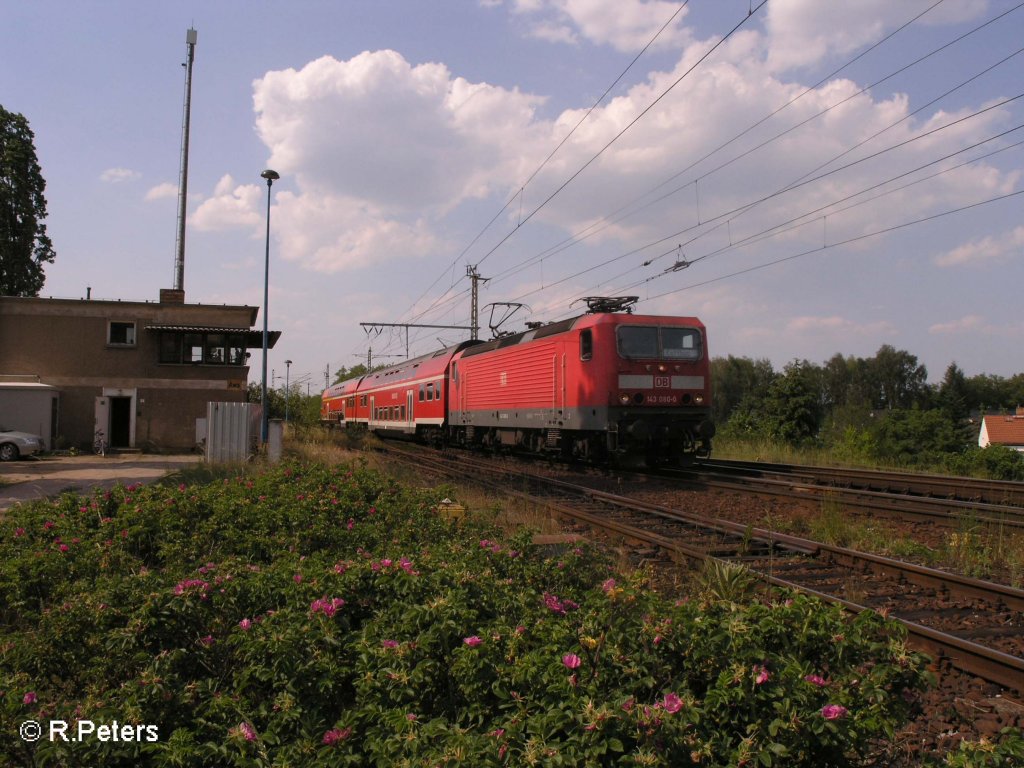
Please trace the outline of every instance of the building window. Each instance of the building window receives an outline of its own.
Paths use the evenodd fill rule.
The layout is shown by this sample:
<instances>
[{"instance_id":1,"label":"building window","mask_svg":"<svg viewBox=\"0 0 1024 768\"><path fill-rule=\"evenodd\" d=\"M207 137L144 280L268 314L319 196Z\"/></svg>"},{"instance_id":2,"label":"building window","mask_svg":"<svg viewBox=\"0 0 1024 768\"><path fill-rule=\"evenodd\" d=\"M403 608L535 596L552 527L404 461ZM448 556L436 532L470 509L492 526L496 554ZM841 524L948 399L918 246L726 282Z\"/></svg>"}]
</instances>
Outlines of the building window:
<instances>
[{"instance_id":1,"label":"building window","mask_svg":"<svg viewBox=\"0 0 1024 768\"><path fill-rule=\"evenodd\" d=\"M160 357L159 359L161 363L182 363L183 338L180 334L162 333L160 340Z\"/></svg>"},{"instance_id":2,"label":"building window","mask_svg":"<svg viewBox=\"0 0 1024 768\"><path fill-rule=\"evenodd\" d=\"M108 325L108 335L107 344L117 346L136 346L136 324L133 322L126 322L110 321Z\"/></svg>"},{"instance_id":3,"label":"building window","mask_svg":"<svg viewBox=\"0 0 1024 768\"><path fill-rule=\"evenodd\" d=\"M202 363L204 350L203 335L198 333L190 333L184 335L184 362L189 363Z\"/></svg>"},{"instance_id":4,"label":"building window","mask_svg":"<svg viewBox=\"0 0 1024 768\"><path fill-rule=\"evenodd\" d=\"M159 362L164 364L221 365L242 366L247 363L248 356L246 350L245 336L241 334L229 334L217 332L206 332L177 333L164 331L160 334L159 345Z\"/></svg>"}]
</instances>

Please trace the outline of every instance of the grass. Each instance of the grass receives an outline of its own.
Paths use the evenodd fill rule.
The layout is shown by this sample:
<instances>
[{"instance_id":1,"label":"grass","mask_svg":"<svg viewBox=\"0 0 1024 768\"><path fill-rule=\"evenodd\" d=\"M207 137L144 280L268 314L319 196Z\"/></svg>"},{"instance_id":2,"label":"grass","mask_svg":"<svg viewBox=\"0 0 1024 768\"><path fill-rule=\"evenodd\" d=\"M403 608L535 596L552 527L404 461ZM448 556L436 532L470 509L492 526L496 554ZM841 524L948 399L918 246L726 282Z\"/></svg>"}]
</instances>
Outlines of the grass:
<instances>
[{"instance_id":1,"label":"grass","mask_svg":"<svg viewBox=\"0 0 1024 768\"><path fill-rule=\"evenodd\" d=\"M944 555L950 565L966 575L981 578L991 578L1004 575L1007 583L1019 589L1024 583L1024 534L1009 531L1000 523L983 524L971 515L965 515L960 519L958 529L947 536Z\"/></svg>"}]
</instances>

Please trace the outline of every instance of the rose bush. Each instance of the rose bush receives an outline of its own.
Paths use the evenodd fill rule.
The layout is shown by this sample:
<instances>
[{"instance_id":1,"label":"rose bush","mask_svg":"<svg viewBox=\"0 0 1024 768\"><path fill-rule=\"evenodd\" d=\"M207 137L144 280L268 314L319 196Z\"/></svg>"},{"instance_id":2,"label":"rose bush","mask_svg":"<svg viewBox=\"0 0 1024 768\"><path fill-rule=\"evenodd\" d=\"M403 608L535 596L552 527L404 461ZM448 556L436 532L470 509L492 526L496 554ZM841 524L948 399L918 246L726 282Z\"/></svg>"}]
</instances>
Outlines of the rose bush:
<instances>
[{"instance_id":1,"label":"rose bush","mask_svg":"<svg viewBox=\"0 0 1024 768\"><path fill-rule=\"evenodd\" d=\"M431 513L433 501L453 492L409 491L364 468L290 465L198 486L121 487L106 493L14 508L0 524L0 732L10 736L25 719L157 726L158 741L0 741L0 763L29 766L317 766L725 765L851 766L906 719L928 678L922 656L907 650L899 626L868 612L852 620L806 596L748 605L666 601L642 575L618 576L593 551L571 550L552 558L530 544L529 533L505 540L484 522L467 520L456 526Z\"/></svg>"}]
</instances>

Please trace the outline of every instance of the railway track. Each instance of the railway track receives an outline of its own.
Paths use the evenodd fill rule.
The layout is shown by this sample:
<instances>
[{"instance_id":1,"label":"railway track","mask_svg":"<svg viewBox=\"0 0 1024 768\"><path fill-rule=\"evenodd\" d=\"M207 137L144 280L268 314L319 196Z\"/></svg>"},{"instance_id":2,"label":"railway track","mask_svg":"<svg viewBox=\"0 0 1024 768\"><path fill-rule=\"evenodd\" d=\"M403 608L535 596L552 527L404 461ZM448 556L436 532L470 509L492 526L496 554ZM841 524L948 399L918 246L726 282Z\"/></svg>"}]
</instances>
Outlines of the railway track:
<instances>
[{"instance_id":1,"label":"railway track","mask_svg":"<svg viewBox=\"0 0 1024 768\"><path fill-rule=\"evenodd\" d=\"M764 462L715 459L703 463L706 467L717 471L758 476L795 478L825 486L884 492L903 495L1014 507L1024 509L1024 483L1020 482L869 469L825 467Z\"/></svg>"},{"instance_id":2,"label":"railway track","mask_svg":"<svg viewBox=\"0 0 1024 768\"><path fill-rule=\"evenodd\" d=\"M1024 695L1024 591L886 558L722 520L603 492L481 460L388 448L395 456L414 463L417 468L479 483L544 506L556 514L605 533L660 551L677 561L701 561L711 558L742 565L774 587L803 591L852 611L871 609L884 613L906 626L912 644L962 670Z\"/></svg>"},{"instance_id":3,"label":"railway track","mask_svg":"<svg viewBox=\"0 0 1024 768\"><path fill-rule=\"evenodd\" d=\"M662 474L705 486L772 496L819 501L828 500L850 508L949 525L978 524L1024 531L1024 483L979 480L902 473L715 460L696 468L681 470L665 470Z\"/></svg>"}]
</instances>

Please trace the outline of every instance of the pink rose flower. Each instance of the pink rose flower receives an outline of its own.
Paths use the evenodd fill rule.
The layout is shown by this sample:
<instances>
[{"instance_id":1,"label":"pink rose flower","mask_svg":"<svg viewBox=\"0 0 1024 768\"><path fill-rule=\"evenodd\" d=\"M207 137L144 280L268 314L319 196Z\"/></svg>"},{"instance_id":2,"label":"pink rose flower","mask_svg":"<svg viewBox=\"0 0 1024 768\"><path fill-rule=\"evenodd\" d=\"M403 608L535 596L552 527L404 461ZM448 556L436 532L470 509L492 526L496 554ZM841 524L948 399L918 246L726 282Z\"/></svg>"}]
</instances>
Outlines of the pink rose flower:
<instances>
[{"instance_id":1,"label":"pink rose flower","mask_svg":"<svg viewBox=\"0 0 1024 768\"><path fill-rule=\"evenodd\" d=\"M483 642L481 638L475 635L467 637L463 640L464 644L471 647L475 647L479 645Z\"/></svg>"},{"instance_id":2,"label":"pink rose flower","mask_svg":"<svg viewBox=\"0 0 1024 768\"><path fill-rule=\"evenodd\" d=\"M840 705L830 704L821 708L821 715L827 720L836 720L842 718L848 714L848 709Z\"/></svg>"},{"instance_id":3,"label":"pink rose flower","mask_svg":"<svg viewBox=\"0 0 1024 768\"><path fill-rule=\"evenodd\" d=\"M755 665L754 669L755 673L755 684L760 685L766 682L770 679L770 672L762 665Z\"/></svg>"},{"instance_id":4,"label":"pink rose flower","mask_svg":"<svg viewBox=\"0 0 1024 768\"><path fill-rule=\"evenodd\" d=\"M562 664L568 669L576 669L580 667L581 661L577 655L573 653L567 653L562 658Z\"/></svg>"},{"instance_id":5,"label":"pink rose flower","mask_svg":"<svg viewBox=\"0 0 1024 768\"><path fill-rule=\"evenodd\" d=\"M819 687L825 687L829 685L828 681L816 674L809 674L804 677L805 681Z\"/></svg>"},{"instance_id":6,"label":"pink rose flower","mask_svg":"<svg viewBox=\"0 0 1024 768\"><path fill-rule=\"evenodd\" d=\"M239 627L244 631L248 631L252 625L252 621L247 618L243 618L239 623Z\"/></svg>"},{"instance_id":7,"label":"pink rose flower","mask_svg":"<svg viewBox=\"0 0 1024 768\"><path fill-rule=\"evenodd\" d=\"M678 712L683 708L683 703L680 697L675 693L670 693L665 695L662 704L663 709L667 712L673 714Z\"/></svg>"},{"instance_id":8,"label":"pink rose flower","mask_svg":"<svg viewBox=\"0 0 1024 768\"><path fill-rule=\"evenodd\" d=\"M31 705L37 703L37 695L34 691L30 691L25 694L23 698L23 704L27 705Z\"/></svg>"},{"instance_id":9,"label":"pink rose flower","mask_svg":"<svg viewBox=\"0 0 1024 768\"><path fill-rule=\"evenodd\" d=\"M322 741L323 744L329 746L333 746L339 742L348 739L352 732L352 728L348 727L344 729L333 729L325 732Z\"/></svg>"}]
</instances>

